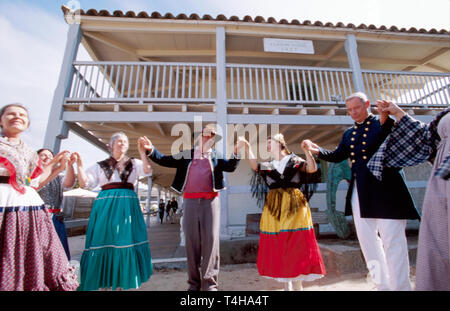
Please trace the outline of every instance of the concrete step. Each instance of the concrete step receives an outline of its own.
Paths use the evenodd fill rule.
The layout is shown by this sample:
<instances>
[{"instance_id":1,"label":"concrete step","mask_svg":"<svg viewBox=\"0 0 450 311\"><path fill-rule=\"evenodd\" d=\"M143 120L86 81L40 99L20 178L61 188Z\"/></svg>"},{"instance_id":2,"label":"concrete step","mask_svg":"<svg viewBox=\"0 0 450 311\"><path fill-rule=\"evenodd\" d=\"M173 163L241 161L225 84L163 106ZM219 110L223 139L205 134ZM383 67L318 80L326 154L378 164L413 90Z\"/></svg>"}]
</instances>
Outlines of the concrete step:
<instances>
[{"instance_id":1,"label":"concrete step","mask_svg":"<svg viewBox=\"0 0 450 311\"><path fill-rule=\"evenodd\" d=\"M332 239L319 239L318 243L327 272L327 274L338 275L342 275L350 273L368 272L359 244L358 240L343 240L334 238ZM220 248L221 259L221 264L229 264L256 263L257 257L259 239L258 235L244 238L221 241ZM412 235L407 237L408 241L410 265L414 267L417 253L417 235Z\"/></svg>"}]
</instances>

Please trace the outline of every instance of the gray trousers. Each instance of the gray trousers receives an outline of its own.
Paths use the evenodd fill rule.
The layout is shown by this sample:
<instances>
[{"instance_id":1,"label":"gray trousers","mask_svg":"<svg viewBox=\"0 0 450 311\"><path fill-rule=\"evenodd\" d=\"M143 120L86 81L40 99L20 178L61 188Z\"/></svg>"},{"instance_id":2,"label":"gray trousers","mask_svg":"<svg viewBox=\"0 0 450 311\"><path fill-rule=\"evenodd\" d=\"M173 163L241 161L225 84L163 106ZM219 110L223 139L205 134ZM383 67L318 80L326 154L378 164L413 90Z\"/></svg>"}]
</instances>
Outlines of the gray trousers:
<instances>
[{"instance_id":1,"label":"gray trousers","mask_svg":"<svg viewBox=\"0 0 450 311\"><path fill-rule=\"evenodd\" d=\"M184 199L183 204L183 221L182 225L185 236L185 243L187 259L187 266L189 290L199 290L212 291L217 290L218 286L219 262L219 246L220 242L219 238L220 228L220 200L218 196L212 199Z\"/></svg>"}]
</instances>

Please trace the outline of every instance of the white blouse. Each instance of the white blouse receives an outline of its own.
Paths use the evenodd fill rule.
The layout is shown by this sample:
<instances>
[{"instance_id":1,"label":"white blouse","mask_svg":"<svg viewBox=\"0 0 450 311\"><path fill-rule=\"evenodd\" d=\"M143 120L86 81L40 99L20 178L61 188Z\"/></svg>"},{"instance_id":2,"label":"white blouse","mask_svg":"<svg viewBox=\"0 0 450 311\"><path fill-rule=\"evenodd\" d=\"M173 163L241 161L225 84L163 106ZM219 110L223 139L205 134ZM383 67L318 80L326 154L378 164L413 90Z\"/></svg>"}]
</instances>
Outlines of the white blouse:
<instances>
[{"instance_id":1,"label":"white blouse","mask_svg":"<svg viewBox=\"0 0 450 311\"><path fill-rule=\"evenodd\" d=\"M284 174L283 173L285 169L286 165L292 156L292 154L288 155L286 155L283 159L279 160L273 160L272 163L273 165L280 174Z\"/></svg>"},{"instance_id":2,"label":"white blouse","mask_svg":"<svg viewBox=\"0 0 450 311\"><path fill-rule=\"evenodd\" d=\"M90 190L100 187L108 183L117 182L121 182L121 181L117 168L113 173L110 179L108 180L104 172L98 163L96 163L87 169L86 172L87 181L86 188ZM137 179L143 176L149 176L152 174L147 174L144 172L142 160L138 159L133 159L133 169L129 176L127 181L132 184L136 184L135 183Z\"/></svg>"}]
</instances>

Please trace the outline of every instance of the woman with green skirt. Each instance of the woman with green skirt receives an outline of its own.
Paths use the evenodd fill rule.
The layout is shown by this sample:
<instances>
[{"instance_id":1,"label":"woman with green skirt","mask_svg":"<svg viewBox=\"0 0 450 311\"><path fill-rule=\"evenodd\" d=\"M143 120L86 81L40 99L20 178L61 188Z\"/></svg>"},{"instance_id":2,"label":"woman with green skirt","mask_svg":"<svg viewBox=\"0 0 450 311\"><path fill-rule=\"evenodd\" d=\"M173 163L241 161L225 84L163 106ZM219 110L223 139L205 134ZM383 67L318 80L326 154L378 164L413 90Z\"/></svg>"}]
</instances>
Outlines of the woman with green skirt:
<instances>
[{"instance_id":1,"label":"woman with green skirt","mask_svg":"<svg viewBox=\"0 0 450 311\"><path fill-rule=\"evenodd\" d=\"M81 188L94 189L101 186L101 191L93 203L86 234L86 241L80 264L81 280L79 290L85 291L103 289L122 290L139 288L141 284L149 279L152 273L152 267L151 256L145 221L140 207L139 200L134 190L134 184L139 177L151 175L151 167L145 155L145 151L138 140L138 148L141 159L129 158L126 154L129 146L128 137L124 133L120 132L112 135L109 145L111 157L97 163L84 172L80 156L77 160L78 178Z\"/></svg>"}]
</instances>

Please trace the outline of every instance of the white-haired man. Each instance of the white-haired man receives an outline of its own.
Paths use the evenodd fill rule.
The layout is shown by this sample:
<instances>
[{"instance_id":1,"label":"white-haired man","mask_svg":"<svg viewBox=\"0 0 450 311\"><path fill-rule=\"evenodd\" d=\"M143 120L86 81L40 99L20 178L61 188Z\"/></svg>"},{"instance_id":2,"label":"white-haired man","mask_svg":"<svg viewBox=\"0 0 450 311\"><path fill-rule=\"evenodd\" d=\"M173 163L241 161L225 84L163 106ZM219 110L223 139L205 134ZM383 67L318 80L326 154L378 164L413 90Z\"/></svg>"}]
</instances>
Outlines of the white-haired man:
<instances>
[{"instance_id":1,"label":"white-haired man","mask_svg":"<svg viewBox=\"0 0 450 311\"><path fill-rule=\"evenodd\" d=\"M375 178L368 169L367 163L390 132L395 123L393 119L384 114L379 118L370 113L370 102L364 93L358 92L351 95L345 100L348 113L355 122L353 126L346 130L338 146L333 152L320 147L313 143L311 151L321 159L331 162L340 162L349 158L352 164L352 176L346 199L345 215L353 215L356 231L365 260L373 280L379 290L411 290L408 250L405 232L407 219L416 219L420 217L399 168L384 168L382 182Z\"/></svg>"}]
</instances>

